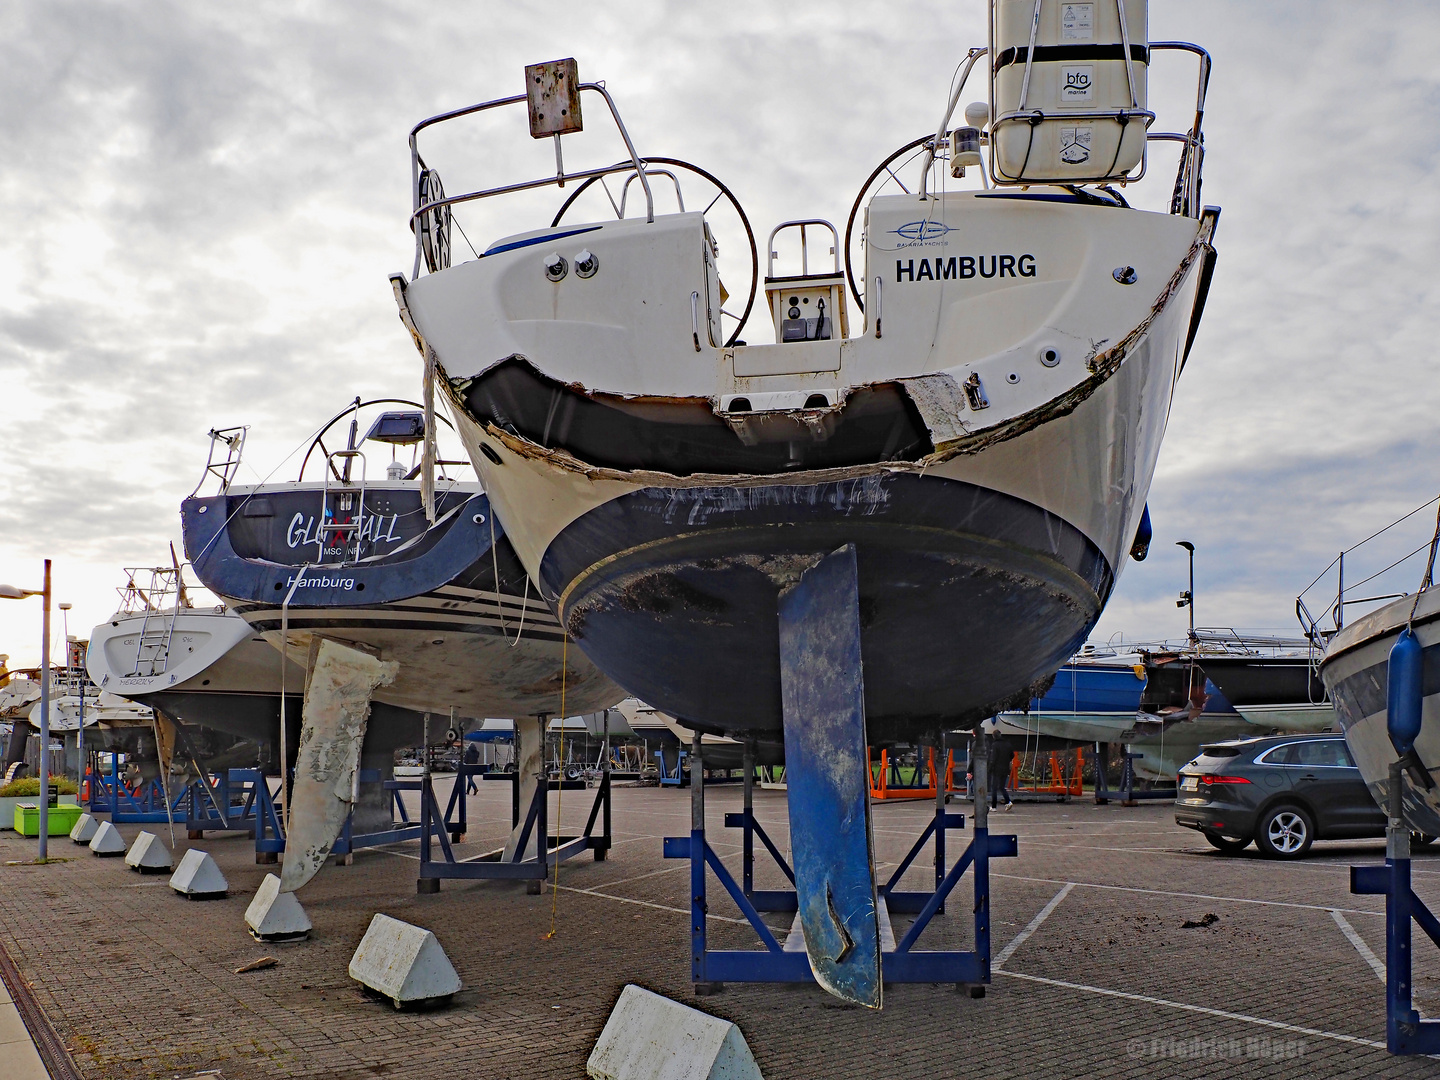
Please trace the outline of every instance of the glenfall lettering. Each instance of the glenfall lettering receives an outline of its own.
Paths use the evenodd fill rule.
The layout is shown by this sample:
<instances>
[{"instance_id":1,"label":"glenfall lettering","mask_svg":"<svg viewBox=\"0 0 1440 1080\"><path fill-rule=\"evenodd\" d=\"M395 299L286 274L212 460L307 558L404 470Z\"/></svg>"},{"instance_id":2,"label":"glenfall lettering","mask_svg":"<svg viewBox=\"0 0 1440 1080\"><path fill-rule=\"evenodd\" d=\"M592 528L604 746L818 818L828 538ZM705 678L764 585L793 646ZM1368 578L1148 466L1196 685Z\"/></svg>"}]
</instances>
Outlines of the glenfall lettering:
<instances>
[{"instance_id":1,"label":"glenfall lettering","mask_svg":"<svg viewBox=\"0 0 1440 1080\"><path fill-rule=\"evenodd\" d=\"M896 282L936 280L969 280L978 276L983 279L1012 277L1031 278L1036 276L1037 270L1035 257L1032 253L1018 256L1009 254L973 255L929 258L914 259L897 260Z\"/></svg>"},{"instance_id":2,"label":"glenfall lettering","mask_svg":"<svg viewBox=\"0 0 1440 1080\"><path fill-rule=\"evenodd\" d=\"M391 516L389 523L385 524L383 515L367 515L359 526L360 540L370 540L374 542L393 542L403 538L393 533L398 521L398 513ZM311 517L307 519L303 513L297 513L291 520L286 537L288 546L293 549L300 545L318 543L320 538L315 526L315 519Z\"/></svg>"}]
</instances>

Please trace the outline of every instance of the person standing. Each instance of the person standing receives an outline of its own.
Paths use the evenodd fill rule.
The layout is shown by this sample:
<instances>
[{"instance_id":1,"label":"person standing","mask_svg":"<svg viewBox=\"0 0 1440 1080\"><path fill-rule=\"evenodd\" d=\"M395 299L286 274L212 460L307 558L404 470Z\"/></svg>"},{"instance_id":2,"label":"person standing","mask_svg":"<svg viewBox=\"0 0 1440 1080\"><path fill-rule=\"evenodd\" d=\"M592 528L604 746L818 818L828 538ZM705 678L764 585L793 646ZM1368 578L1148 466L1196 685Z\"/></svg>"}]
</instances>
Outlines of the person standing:
<instances>
[{"instance_id":1,"label":"person standing","mask_svg":"<svg viewBox=\"0 0 1440 1080\"><path fill-rule=\"evenodd\" d=\"M1004 736L996 734L991 737L991 745L989 766L991 807L997 809L1002 798L1004 809L1008 811L1013 808L1009 787L1014 752Z\"/></svg>"},{"instance_id":2,"label":"person standing","mask_svg":"<svg viewBox=\"0 0 1440 1080\"><path fill-rule=\"evenodd\" d=\"M473 741L468 743L463 756L463 762L467 765L475 765L479 763L480 757L477 744ZM478 794L478 790L473 773L466 773L466 794Z\"/></svg>"}]
</instances>

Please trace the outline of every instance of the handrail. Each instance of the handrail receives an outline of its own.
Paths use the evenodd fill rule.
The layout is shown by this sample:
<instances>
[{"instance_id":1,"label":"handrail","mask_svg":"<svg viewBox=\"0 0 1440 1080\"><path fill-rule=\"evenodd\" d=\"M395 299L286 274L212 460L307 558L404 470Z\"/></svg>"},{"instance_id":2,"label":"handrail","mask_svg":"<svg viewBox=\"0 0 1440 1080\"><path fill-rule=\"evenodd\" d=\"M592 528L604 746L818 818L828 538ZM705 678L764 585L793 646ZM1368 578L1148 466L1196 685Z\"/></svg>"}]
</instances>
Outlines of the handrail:
<instances>
[{"instance_id":1,"label":"handrail","mask_svg":"<svg viewBox=\"0 0 1440 1080\"><path fill-rule=\"evenodd\" d=\"M1428 551L1424 572L1416 592L1423 593L1433 587L1433 571L1437 555L1440 551L1440 509L1430 539L1357 581L1346 582L1346 557L1384 534L1437 503L1438 497L1429 500L1342 551L1300 592L1295 601L1295 614L1305 635L1318 644L1343 629L1346 608L1350 606L1406 598L1417 594L1407 591L1354 597L1347 594L1403 565L1416 556ZM1332 598L1326 601L1326 610L1318 617L1311 612L1304 599L1333 569L1337 570L1336 587ZM1327 614L1332 628L1324 630L1320 624Z\"/></svg>"},{"instance_id":2,"label":"handrail","mask_svg":"<svg viewBox=\"0 0 1440 1080\"><path fill-rule=\"evenodd\" d=\"M834 258L833 274L840 274L840 239L838 231L832 223L824 219L796 219L779 223L771 232L767 240L767 259L766 276L767 280L773 277L773 264L777 254L774 248L775 236L784 229L798 227L801 232L802 275L808 276L808 243L805 231L807 226L823 226L830 230L833 241L832 254Z\"/></svg>"},{"instance_id":3,"label":"handrail","mask_svg":"<svg viewBox=\"0 0 1440 1080\"><path fill-rule=\"evenodd\" d=\"M671 170L658 168L646 168L645 175L665 175L671 179L674 186L679 212L684 214L683 194L677 177ZM617 217L623 221L627 203L629 187L639 175L633 171L626 178L622 191Z\"/></svg>"},{"instance_id":4,"label":"handrail","mask_svg":"<svg viewBox=\"0 0 1440 1080\"><path fill-rule=\"evenodd\" d=\"M219 494L225 494L234 479L243 458L244 445L249 425L226 428L213 428L209 430L210 444L205 468L199 481L189 497L194 498L211 475L217 476L219 483ZM216 446L223 443L227 448L225 459L216 461Z\"/></svg>"},{"instance_id":5,"label":"handrail","mask_svg":"<svg viewBox=\"0 0 1440 1080\"><path fill-rule=\"evenodd\" d=\"M557 170L553 177L469 192L421 204L420 196L420 176L423 165L418 149L418 134L425 129L443 122L505 106L527 102L527 94L521 94L484 102L436 115L421 121L412 128L408 139L412 161L412 211L410 222L416 237L415 261L411 279L419 278L423 252L418 220L421 216L441 207L554 184L563 188L566 179L583 178L619 171L616 167L586 170L565 174L557 155ZM581 83L576 92L592 91L600 94L605 100L632 160L624 168L633 168L640 178L647 202L647 223L654 222L654 199L644 165L637 152L615 104L607 89L600 83Z\"/></svg>"}]
</instances>

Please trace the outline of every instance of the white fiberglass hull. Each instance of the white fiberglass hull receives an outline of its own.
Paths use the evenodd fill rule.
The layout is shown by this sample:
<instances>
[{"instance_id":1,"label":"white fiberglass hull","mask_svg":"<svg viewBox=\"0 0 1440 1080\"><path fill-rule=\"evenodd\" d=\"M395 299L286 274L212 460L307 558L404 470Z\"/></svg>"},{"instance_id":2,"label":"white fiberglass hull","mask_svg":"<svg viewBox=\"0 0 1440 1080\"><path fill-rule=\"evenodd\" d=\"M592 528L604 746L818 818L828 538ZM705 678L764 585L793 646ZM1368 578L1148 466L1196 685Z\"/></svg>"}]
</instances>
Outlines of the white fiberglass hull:
<instances>
[{"instance_id":1,"label":"white fiberglass hull","mask_svg":"<svg viewBox=\"0 0 1440 1080\"><path fill-rule=\"evenodd\" d=\"M520 558L581 649L624 688L704 731L780 733L775 597L816 556L853 542L858 552L867 726L875 742L960 726L1020 703L1086 639L1114 585L1142 514L1190 328L1210 226L1191 219L1091 207L959 199L944 204L968 239L1030 251L1034 280L928 286L956 260L941 246L871 252L885 280L884 334L803 344L812 372L783 374L802 355L789 345L683 350L664 347L663 318L601 333L581 348L581 317L604 290L578 296L575 314L521 319L518 278L531 273L534 249L495 255L419 280L401 295L418 340L450 371L480 370L476 377L444 381L459 433ZM636 255L634 222L619 222L613 253L600 226L587 230L586 243L623 283L626 258L643 259L624 306L686 281L684 258L663 275L667 233L658 218L649 245ZM715 417L738 395L813 393L838 403L826 416ZM826 440L789 443L795 469L776 458L773 430L816 430L830 422ZM906 217L920 208L875 200L869 233ZM1138 268L1145 289L1131 289L1110 273L1118 259ZM961 388L972 374L989 392L982 407Z\"/></svg>"},{"instance_id":2,"label":"white fiberglass hull","mask_svg":"<svg viewBox=\"0 0 1440 1080\"><path fill-rule=\"evenodd\" d=\"M1415 742L1415 751L1434 782L1433 787L1420 786L1410 774L1405 775L1404 807L1407 821L1416 832L1440 836L1440 692L1431 673L1440 662L1440 590L1431 589L1417 599L1408 596L1370 613L1336 634L1329 642L1319 674L1332 700L1352 754L1378 806L1389 806L1389 766L1399 758L1387 731L1388 654L1414 610L1412 626L1424 650L1425 678L1421 731Z\"/></svg>"}]
</instances>

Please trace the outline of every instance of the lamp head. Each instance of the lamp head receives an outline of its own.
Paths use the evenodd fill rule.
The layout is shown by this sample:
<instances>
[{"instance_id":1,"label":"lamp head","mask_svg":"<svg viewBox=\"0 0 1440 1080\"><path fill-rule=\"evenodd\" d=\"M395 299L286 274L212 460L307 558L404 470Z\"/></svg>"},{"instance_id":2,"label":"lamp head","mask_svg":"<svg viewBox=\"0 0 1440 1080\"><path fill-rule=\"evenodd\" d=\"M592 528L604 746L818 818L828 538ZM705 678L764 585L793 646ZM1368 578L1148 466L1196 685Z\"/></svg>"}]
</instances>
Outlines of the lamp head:
<instances>
[{"instance_id":1,"label":"lamp head","mask_svg":"<svg viewBox=\"0 0 1440 1080\"><path fill-rule=\"evenodd\" d=\"M72 609L73 605L69 602L60 602L58 605L59 610L63 611L67 611Z\"/></svg>"},{"instance_id":2,"label":"lamp head","mask_svg":"<svg viewBox=\"0 0 1440 1080\"><path fill-rule=\"evenodd\" d=\"M1176 541L1176 546L1180 546L1184 548L1193 555L1195 547L1191 542L1184 540Z\"/></svg>"},{"instance_id":3,"label":"lamp head","mask_svg":"<svg viewBox=\"0 0 1440 1080\"><path fill-rule=\"evenodd\" d=\"M10 585L0 584L0 598L7 599L22 599L29 595L26 591Z\"/></svg>"}]
</instances>

